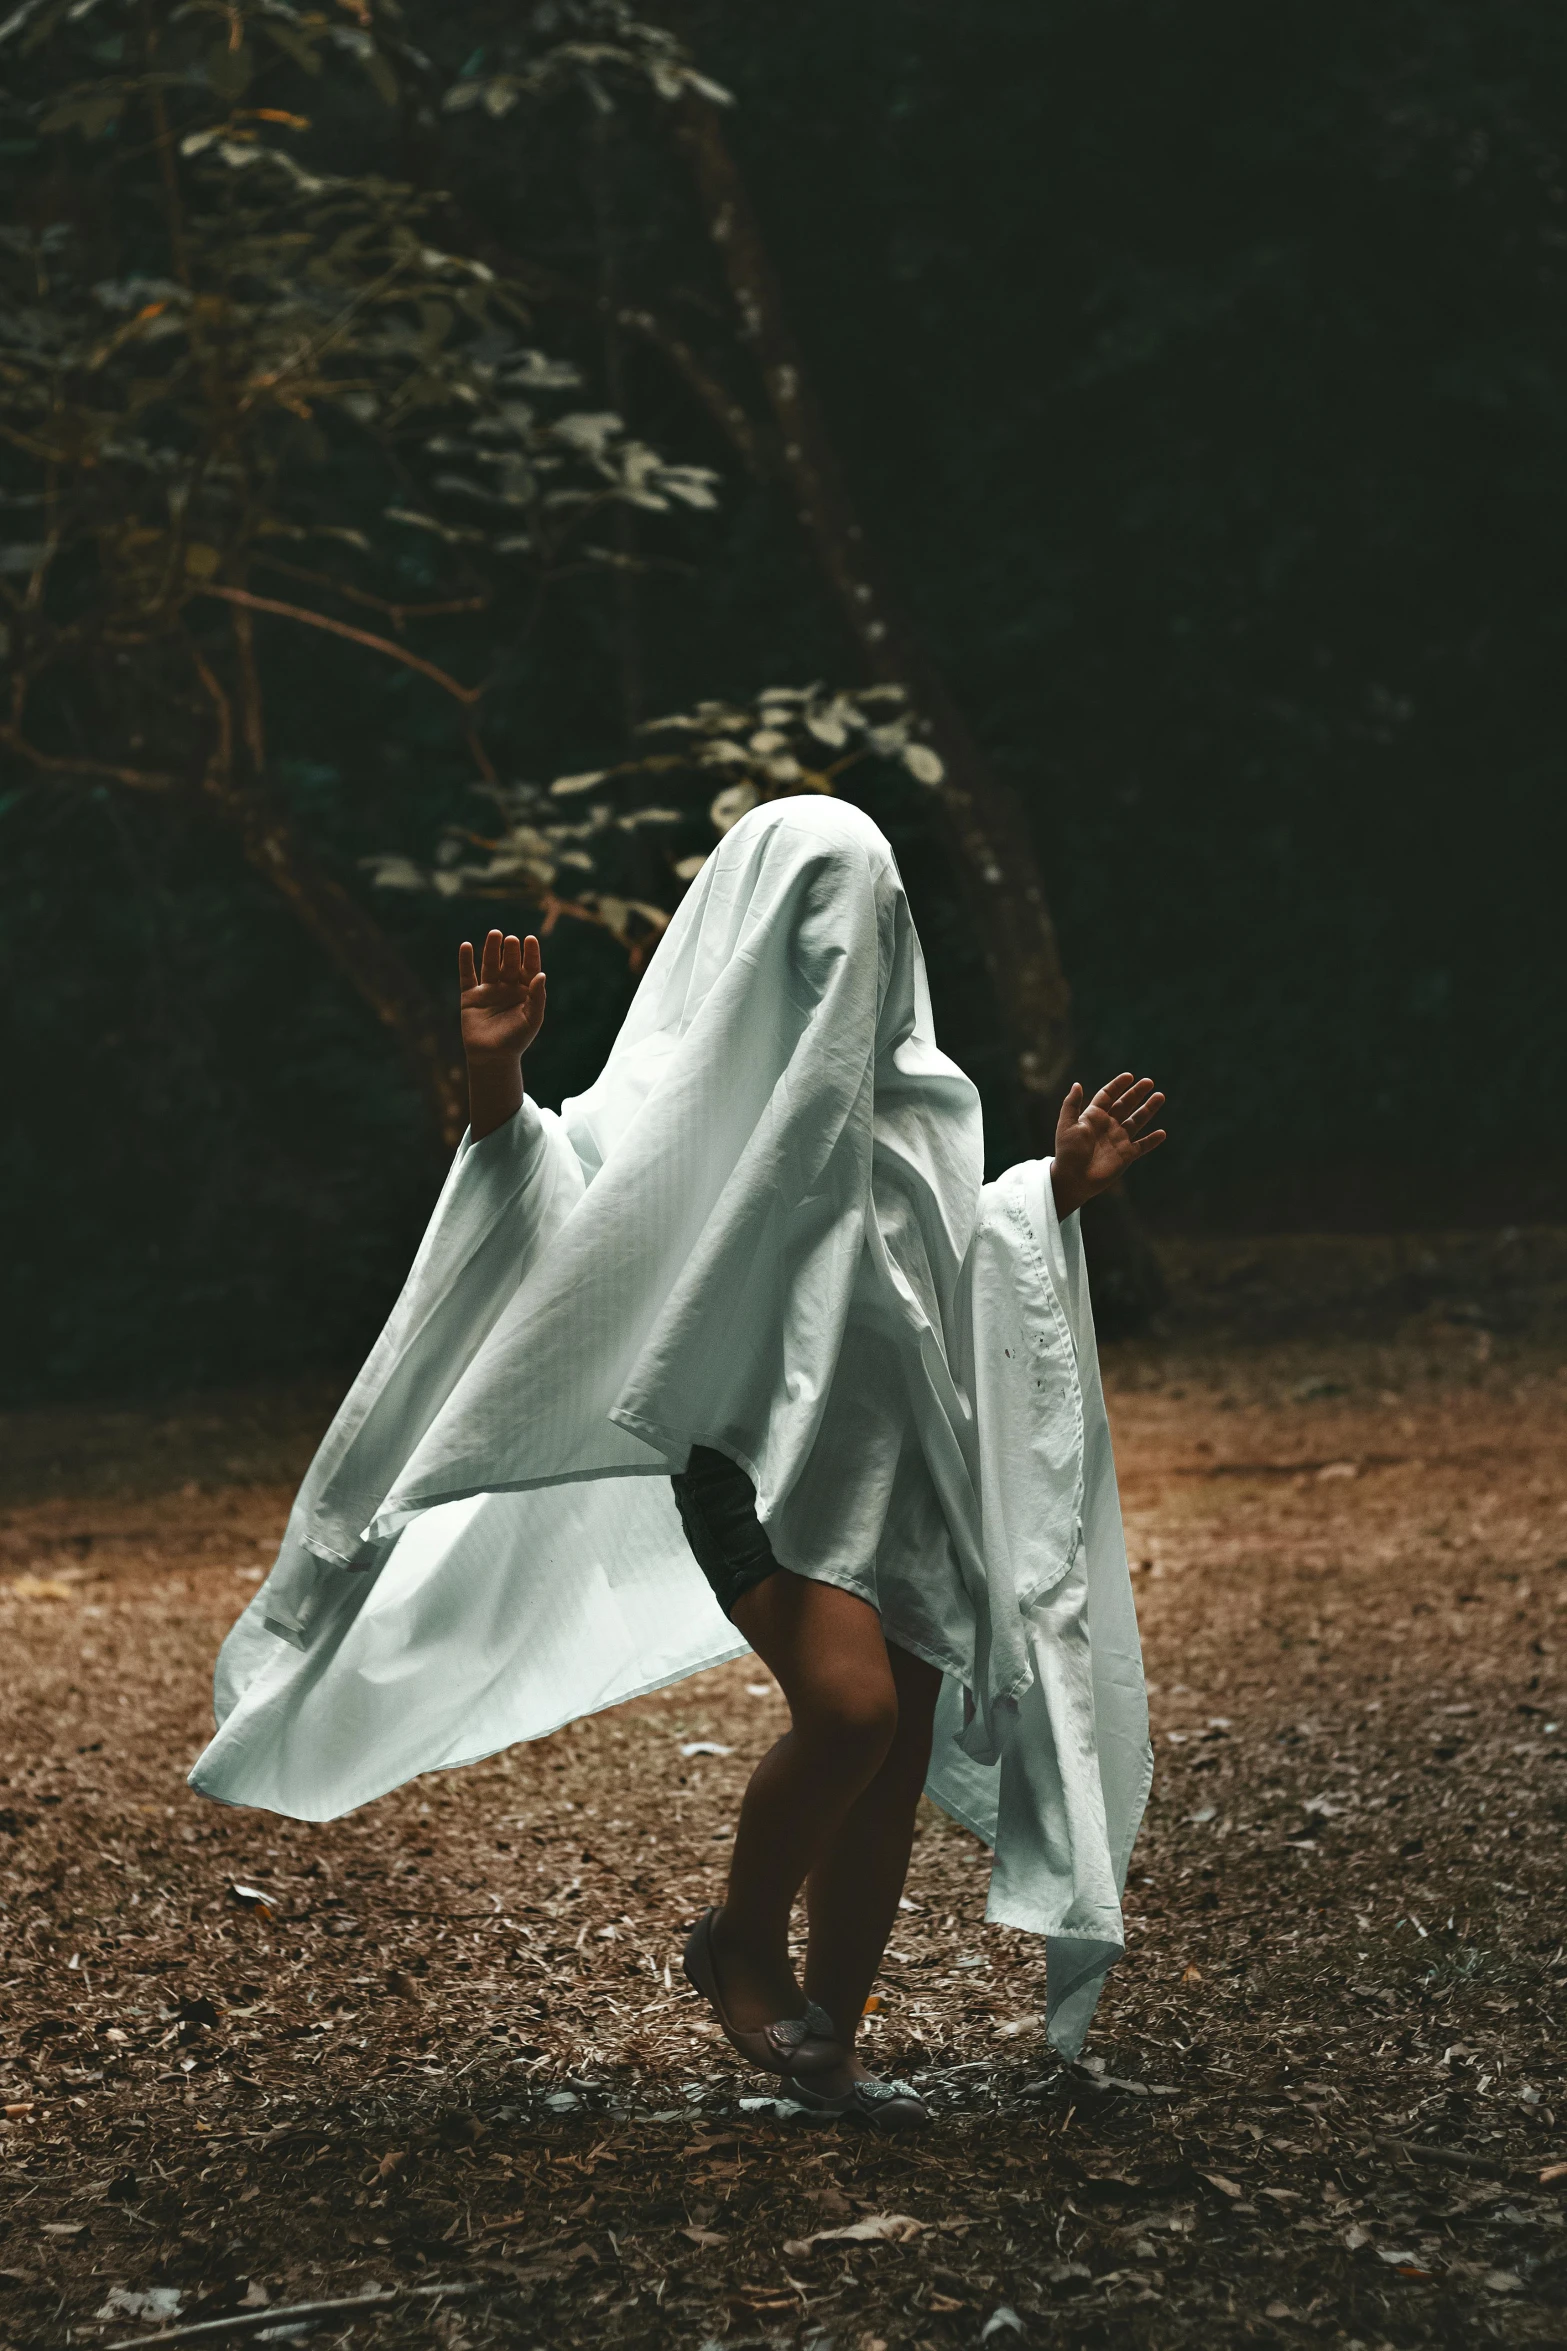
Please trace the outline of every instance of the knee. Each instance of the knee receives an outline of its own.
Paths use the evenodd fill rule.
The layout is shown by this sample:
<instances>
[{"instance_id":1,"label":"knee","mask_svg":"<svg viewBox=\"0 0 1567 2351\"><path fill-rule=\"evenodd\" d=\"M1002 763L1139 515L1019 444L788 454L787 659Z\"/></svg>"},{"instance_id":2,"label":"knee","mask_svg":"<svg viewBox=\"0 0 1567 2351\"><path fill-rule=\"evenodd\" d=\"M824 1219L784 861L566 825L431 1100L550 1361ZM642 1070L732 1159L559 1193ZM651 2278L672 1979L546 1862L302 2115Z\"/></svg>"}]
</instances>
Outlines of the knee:
<instances>
[{"instance_id":1,"label":"knee","mask_svg":"<svg viewBox=\"0 0 1567 2351\"><path fill-rule=\"evenodd\" d=\"M868 1778L879 1770L896 1742L899 1726L898 1698L890 1678L861 1680L835 1677L816 1686L796 1709L796 1728L810 1738L813 1744L828 1749L841 1768L857 1777Z\"/></svg>"}]
</instances>

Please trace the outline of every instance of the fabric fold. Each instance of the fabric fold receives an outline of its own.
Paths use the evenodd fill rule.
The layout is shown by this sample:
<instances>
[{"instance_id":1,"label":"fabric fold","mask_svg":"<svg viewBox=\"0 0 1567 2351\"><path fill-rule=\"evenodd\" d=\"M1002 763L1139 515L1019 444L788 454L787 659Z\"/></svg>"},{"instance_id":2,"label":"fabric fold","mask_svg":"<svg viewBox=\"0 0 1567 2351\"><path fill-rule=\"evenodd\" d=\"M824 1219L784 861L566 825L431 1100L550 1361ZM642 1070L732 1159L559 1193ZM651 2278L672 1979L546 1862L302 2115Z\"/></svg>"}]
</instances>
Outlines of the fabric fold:
<instances>
[{"instance_id":1,"label":"fabric fold","mask_svg":"<svg viewBox=\"0 0 1567 2351\"><path fill-rule=\"evenodd\" d=\"M1121 1899L1154 1768L1140 1650L1078 1218L1058 1219L1046 1161L1016 1167L988 1190L979 1225L992 1251L977 1284L973 1332L978 1416L985 1433L986 1552L1008 1552L1033 1671L990 1769L962 1747L960 1690L944 1687L928 1792L995 1849L987 1919L1046 1937L1046 2032L1052 2046L1069 2059L1081 2051L1107 1970L1125 1951Z\"/></svg>"},{"instance_id":2,"label":"fabric fold","mask_svg":"<svg viewBox=\"0 0 1567 2351\"><path fill-rule=\"evenodd\" d=\"M868 818L832 799L804 795L752 811L709 858L657 949L600 1079L555 1116L530 1102L497 1133L460 1147L402 1293L305 1477L274 1569L224 1645L216 1680L217 1733L190 1776L207 1795L317 1820L335 1816L422 1772L463 1763L736 1654L742 1646L689 1553L667 1480L699 1443L744 1467L779 1562L864 1596L893 1640L944 1673L929 1792L996 1848L990 1916L1046 1937L1051 2039L1079 2047L1105 1967L1123 1945L1119 1900L1151 1770L1140 1659L1079 1231L1056 1217L1047 1162L1029 1162L985 1186L978 1096L937 1046L920 948L891 849Z\"/></svg>"}]
</instances>

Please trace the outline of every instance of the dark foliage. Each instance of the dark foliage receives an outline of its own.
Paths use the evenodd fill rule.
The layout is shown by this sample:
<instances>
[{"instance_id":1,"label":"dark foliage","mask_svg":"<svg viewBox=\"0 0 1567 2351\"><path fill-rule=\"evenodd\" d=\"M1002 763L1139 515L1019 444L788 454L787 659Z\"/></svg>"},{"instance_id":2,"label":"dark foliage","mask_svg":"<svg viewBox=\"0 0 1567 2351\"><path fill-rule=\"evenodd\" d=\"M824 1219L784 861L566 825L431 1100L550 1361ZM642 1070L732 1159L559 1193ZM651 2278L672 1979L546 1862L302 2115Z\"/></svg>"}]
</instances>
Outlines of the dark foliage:
<instances>
[{"instance_id":1,"label":"dark foliage","mask_svg":"<svg viewBox=\"0 0 1567 2351\"><path fill-rule=\"evenodd\" d=\"M1561 1212L1563 984L1552 916L1563 853L1558 716L1564 498L1567 30L1540 2L1242 12L1229 1L823 7L781 17L710 4L681 12L699 59L740 98L731 130L864 510L990 751L1033 810L1074 986L1085 1076L1135 1058L1171 1087L1179 1136L1144 1184L1156 1217L1328 1220ZM35 791L13 770L1 790L0 961L11 1107L4 1161L9 1394L81 1391L353 1358L387 1304L435 1179L425 1122L391 1046L216 829L156 805ZM620 355L633 429L673 457L726 470L720 515L688 519L637 603L640 682L626 680L623 618L596 581L567 581L510 663L491 747L510 773L541 776L618 756L629 714L841 671L844 654L781 497L747 479L654 353ZM326 865L352 884L367 847L426 856L473 772L432 694L366 653L348 691L338 649L299 632L270 719L275 781ZM713 335L713 289L676 166L628 135L597 165L578 121L526 139L460 114L426 135L402 118L396 169L436 186L462 161L461 205L563 271L591 271L592 171L614 173L626 279L660 269L659 297L699 343ZM552 1100L590 1075L631 984L610 941L564 927L552 941L552 1028L533 1081ZM986 1082L988 1011L948 878L901 803L887 812L907 857L952 1042ZM388 139L388 110L369 79L339 75L316 97L336 168L362 168ZM443 989L463 904L399 900L378 910L433 988ZM423 27L443 72L498 62L480 8ZM591 405L610 405L599 326L548 313L547 342L585 369ZM12 119L4 171L27 182L34 150ZM460 669L456 624L430 655Z\"/></svg>"},{"instance_id":2,"label":"dark foliage","mask_svg":"<svg viewBox=\"0 0 1567 2351\"><path fill-rule=\"evenodd\" d=\"M728 6L703 11L702 51L742 100L736 131L865 501L996 759L1035 808L1076 998L1085 1074L1135 1059L1170 1086L1178 1141L1143 1181L1159 1208L1338 1219L1343 1189L1372 1214L1561 1212L1563 989L1552 902L1564 855L1560 667L1567 456L1567 197L1562 139L1567 27L1540 6L1289 6L1259 15L1228 0L811 9L809 28L759 54ZM1530 1104L1503 1143L1492 1106Z\"/></svg>"}]
</instances>

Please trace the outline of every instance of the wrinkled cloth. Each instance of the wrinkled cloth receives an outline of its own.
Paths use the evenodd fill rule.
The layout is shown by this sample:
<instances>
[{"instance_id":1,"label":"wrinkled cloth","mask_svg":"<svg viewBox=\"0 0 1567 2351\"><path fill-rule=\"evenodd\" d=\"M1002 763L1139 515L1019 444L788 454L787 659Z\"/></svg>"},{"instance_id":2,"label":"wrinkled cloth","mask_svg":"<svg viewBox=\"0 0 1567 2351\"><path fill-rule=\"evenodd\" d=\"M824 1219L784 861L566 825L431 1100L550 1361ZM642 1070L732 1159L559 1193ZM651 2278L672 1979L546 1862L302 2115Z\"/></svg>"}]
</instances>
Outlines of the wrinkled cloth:
<instances>
[{"instance_id":1,"label":"wrinkled cloth","mask_svg":"<svg viewBox=\"0 0 1567 2351\"><path fill-rule=\"evenodd\" d=\"M714 851L663 938L598 1082L555 1116L529 1102L497 1133L461 1146L400 1299L305 1478L274 1569L224 1646L217 1673L218 1732L191 1775L203 1793L311 1819L335 1816L422 1771L460 1764L741 1651L690 1552L668 1484L697 1445L726 1454L754 1483L758 1518L781 1565L856 1592L879 1610L887 1636L944 1673L931 1793L997 1847L990 1915L1046 1934L1049 2026L1060 2047L1081 2039L1104 1968L1122 1945L1119 1894L1148 1783L1146 1708L1077 1221L1058 1221L1044 1162L981 1186L983 1139L975 1089L936 1046L920 949L891 850L870 820L832 799L794 798L752 811Z\"/></svg>"}]
</instances>

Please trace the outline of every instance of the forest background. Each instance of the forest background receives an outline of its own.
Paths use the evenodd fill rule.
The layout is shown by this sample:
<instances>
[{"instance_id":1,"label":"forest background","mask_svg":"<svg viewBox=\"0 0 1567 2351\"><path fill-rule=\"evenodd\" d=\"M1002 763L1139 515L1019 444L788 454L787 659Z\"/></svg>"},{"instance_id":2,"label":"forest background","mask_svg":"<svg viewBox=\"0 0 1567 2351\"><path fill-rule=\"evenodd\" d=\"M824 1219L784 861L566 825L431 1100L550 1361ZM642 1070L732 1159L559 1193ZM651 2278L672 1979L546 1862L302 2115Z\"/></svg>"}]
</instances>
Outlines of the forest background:
<instances>
[{"instance_id":1,"label":"forest background","mask_svg":"<svg viewBox=\"0 0 1567 2351\"><path fill-rule=\"evenodd\" d=\"M1079 1074L1146 1066L1169 1088L1177 1143L1138 1182L1152 1232L1564 1220L1561 704L1567 468L1567 24L1540 0L1239 9L1231 0L907 0L757 9L703 0L644 25L617 7L28 5L4 30L0 576L12 673L0 798L4 1402L189 1386L352 1365L387 1308L441 1176L439 1127L387 995L447 1003L456 937L570 900L548 939L552 1015L528 1081L550 1103L594 1074L726 776L692 751L737 727L642 735L639 723L715 700L782 738L743 764L747 789L802 745L801 709L757 698L822 681L816 743L865 752L840 779L893 833L926 939L943 1039L981 1083L996 1163L1032 1145L974 901L938 819L926 708L855 703L876 669L800 509L787 409L720 247L704 122L719 119L854 516L991 776L1018 798L1059 937ZM267 874L268 838L299 859L292 895ZM575 823L590 889L553 861ZM675 743L684 765L616 776ZM364 938L329 952L334 907Z\"/></svg>"}]
</instances>

